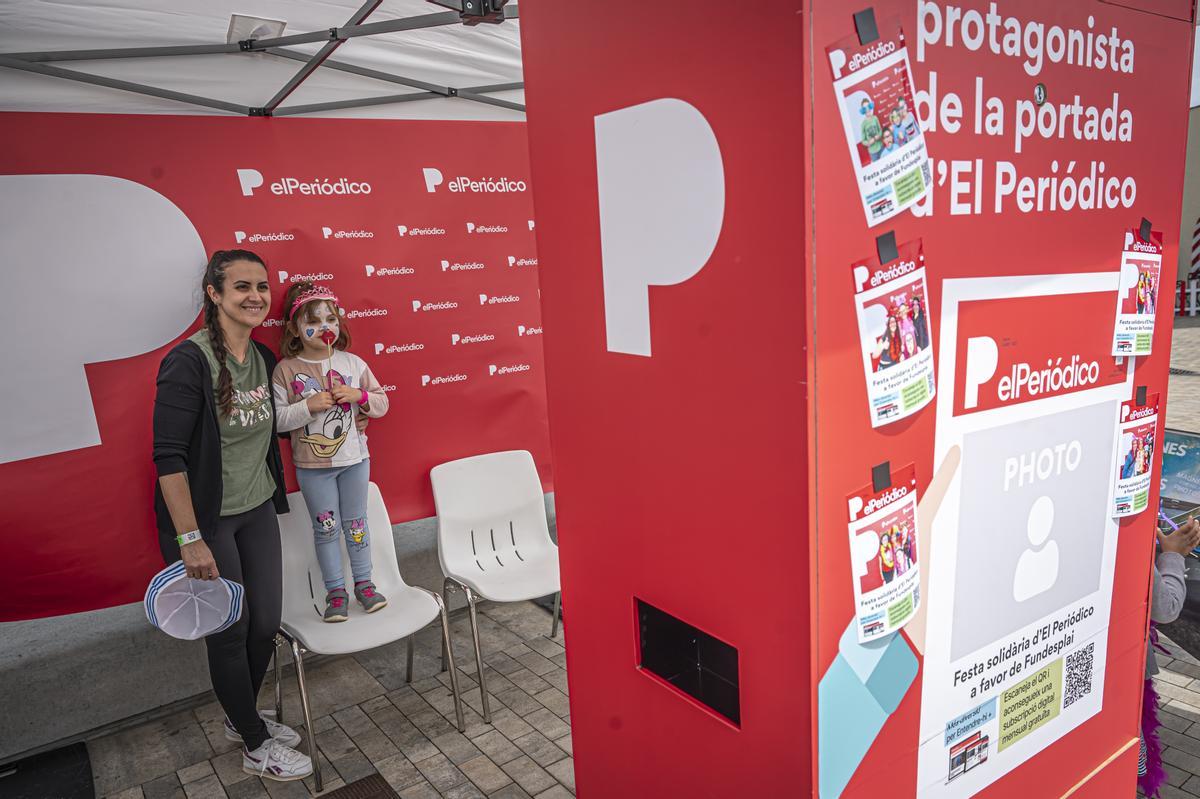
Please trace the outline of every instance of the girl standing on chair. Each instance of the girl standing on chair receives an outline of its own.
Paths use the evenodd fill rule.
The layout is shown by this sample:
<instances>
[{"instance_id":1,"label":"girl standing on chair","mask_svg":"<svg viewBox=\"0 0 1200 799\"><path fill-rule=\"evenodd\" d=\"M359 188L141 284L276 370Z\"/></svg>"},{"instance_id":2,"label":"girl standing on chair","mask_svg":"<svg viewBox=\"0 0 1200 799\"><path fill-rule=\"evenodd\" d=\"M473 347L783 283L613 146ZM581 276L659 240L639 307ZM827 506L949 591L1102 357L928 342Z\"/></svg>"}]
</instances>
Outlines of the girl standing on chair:
<instances>
[{"instance_id":1,"label":"girl standing on chair","mask_svg":"<svg viewBox=\"0 0 1200 799\"><path fill-rule=\"evenodd\" d=\"M167 564L182 560L189 578L211 581L221 576L244 585L246 606L239 621L205 638L212 687L226 714L225 737L243 745L243 771L274 780L298 780L312 773L311 758L293 749L302 740L294 730L257 712L257 696L271 658L282 611L282 562L277 514L288 510L270 389L270 378L276 359L269 349L249 338L253 329L265 321L271 302L268 273L260 257L246 249L214 252L202 277L204 327L165 355L158 374L153 421L153 456L158 476L155 502L161 552Z\"/></svg>"},{"instance_id":2,"label":"girl standing on chair","mask_svg":"<svg viewBox=\"0 0 1200 799\"><path fill-rule=\"evenodd\" d=\"M344 537L354 580L354 595L368 614L378 611L388 604L372 583L367 507L370 460L365 432L368 419L381 417L388 411L388 398L364 360L348 351L351 340L338 299L329 288L302 281L291 286L284 299L283 359L274 371L273 390L279 432L291 432L292 455L298 482L313 523L316 552L326 591L325 622L342 622L349 618L340 540Z\"/></svg>"}]
</instances>

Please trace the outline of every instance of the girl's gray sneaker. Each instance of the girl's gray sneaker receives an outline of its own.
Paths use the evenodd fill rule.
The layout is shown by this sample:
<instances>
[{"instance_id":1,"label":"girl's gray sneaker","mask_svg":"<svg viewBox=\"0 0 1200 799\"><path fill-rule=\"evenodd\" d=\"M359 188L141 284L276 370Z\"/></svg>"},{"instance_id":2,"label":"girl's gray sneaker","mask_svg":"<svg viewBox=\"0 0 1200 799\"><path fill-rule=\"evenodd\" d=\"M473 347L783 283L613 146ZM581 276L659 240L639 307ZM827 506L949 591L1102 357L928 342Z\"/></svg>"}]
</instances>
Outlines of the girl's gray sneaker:
<instances>
[{"instance_id":1,"label":"girl's gray sneaker","mask_svg":"<svg viewBox=\"0 0 1200 799\"><path fill-rule=\"evenodd\" d=\"M326 607L323 616L323 621L328 622L345 622L348 618L348 594L344 588L339 588L328 592L326 598Z\"/></svg>"},{"instance_id":2,"label":"girl's gray sneaker","mask_svg":"<svg viewBox=\"0 0 1200 799\"><path fill-rule=\"evenodd\" d=\"M377 591L373 582L369 581L364 581L355 584L355 596L368 614L379 610L387 605L387 601L385 597Z\"/></svg>"}]
</instances>

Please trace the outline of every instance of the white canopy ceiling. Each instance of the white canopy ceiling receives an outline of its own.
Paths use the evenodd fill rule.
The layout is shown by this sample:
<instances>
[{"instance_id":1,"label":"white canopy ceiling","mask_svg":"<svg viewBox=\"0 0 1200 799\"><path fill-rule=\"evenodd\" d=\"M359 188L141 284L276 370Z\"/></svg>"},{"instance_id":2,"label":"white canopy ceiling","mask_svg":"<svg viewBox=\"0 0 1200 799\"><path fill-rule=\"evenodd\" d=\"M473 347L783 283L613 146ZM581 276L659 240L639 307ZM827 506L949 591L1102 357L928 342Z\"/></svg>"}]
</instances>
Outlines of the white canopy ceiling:
<instances>
[{"instance_id":1,"label":"white canopy ceiling","mask_svg":"<svg viewBox=\"0 0 1200 799\"><path fill-rule=\"evenodd\" d=\"M364 0L90 0L86 3L57 0L4 0L0 5L0 54L89 49L224 44L232 13L287 21L284 36L346 26ZM518 19L469 27L458 24L348 38L333 53L329 60L445 87L464 88L521 82L522 77ZM263 107L306 63L268 53L240 53L46 62L49 67L69 69L252 107ZM235 113L7 68L0 71L0 110L126 113L205 114ZM437 98L312 112L310 116L434 119L523 120L523 112L454 97ZM281 108L354 99L425 93L421 89L321 66L287 97ZM362 22L369 23L446 13L446 9L422 0L383 0ZM485 93L487 97L523 104L523 89ZM316 43L286 47L297 54L312 55L324 45Z\"/></svg>"}]
</instances>

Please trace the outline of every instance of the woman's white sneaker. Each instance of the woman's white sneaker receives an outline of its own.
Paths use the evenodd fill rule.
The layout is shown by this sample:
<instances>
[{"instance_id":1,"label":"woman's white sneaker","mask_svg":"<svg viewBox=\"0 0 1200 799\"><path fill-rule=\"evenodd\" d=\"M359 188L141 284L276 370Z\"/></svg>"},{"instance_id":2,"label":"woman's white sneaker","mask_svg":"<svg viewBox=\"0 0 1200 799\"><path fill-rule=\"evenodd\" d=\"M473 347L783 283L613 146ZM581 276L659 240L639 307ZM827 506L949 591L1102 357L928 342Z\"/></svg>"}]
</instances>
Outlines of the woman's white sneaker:
<instances>
[{"instance_id":1,"label":"woman's white sneaker","mask_svg":"<svg viewBox=\"0 0 1200 799\"><path fill-rule=\"evenodd\" d=\"M243 772L278 781L300 780L312 774L312 764L310 758L273 738L269 738L264 744L254 751L247 751L243 746Z\"/></svg>"},{"instance_id":2,"label":"woman's white sneaker","mask_svg":"<svg viewBox=\"0 0 1200 799\"><path fill-rule=\"evenodd\" d=\"M294 748L301 743L302 737L292 728L274 720L275 711L265 710L259 713L267 728L268 736L278 740L285 745ZM224 722L224 735L227 740L238 743L243 743L242 736L238 733L227 717Z\"/></svg>"}]
</instances>

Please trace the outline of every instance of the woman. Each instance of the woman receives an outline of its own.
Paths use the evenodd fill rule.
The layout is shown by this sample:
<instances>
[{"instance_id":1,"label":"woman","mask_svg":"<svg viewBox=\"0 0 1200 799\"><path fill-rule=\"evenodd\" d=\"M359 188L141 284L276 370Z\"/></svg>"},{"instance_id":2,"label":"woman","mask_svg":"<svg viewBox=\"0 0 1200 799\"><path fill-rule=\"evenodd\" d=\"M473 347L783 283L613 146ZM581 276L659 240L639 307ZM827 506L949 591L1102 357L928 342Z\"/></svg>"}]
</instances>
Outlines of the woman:
<instances>
[{"instance_id":1,"label":"woman","mask_svg":"<svg viewBox=\"0 0 1200 799\"><path fill-rule=\"evenodd\" d=\"M271 302L267 269L260 257L244 249L214 252L202 277L204 328L171 350L160 364L154 412L154 460L157 468L156 507L160 545L165 563L182 559L189 577L208 581L222 576L245 586L245 608L240 621L205 640L213 689L226 714L225 736L243 744L243 770L273 780L300 780L312 772L311 759L292 748L301 741L295 730L259 716L257 696L273 651L273 639L279 627L282 601L282 566L277 514L288 510L275 424L270 380L276 360L270 350L250 338L251 331L266 319Z\"/></svg>"},{"instance_id":2,"label":"woman","mask_svg":"<svg viewBox=\"0 0 1200 799\"><path fill-rule=\"evenodd\" d=\"M918 297L914 297L911 305L912 319L915 333L916 343L918 350L923 350L929 345L929 339L928 326L922 300Z\"/></svg>"},{"instance_id":3,"label":"woman","mask_svg":"<svg viewBox=\"0 0 1200 799\"><path fill-rule=\"evenodd\" d=\"M893 314L888 314L886 328L884 336L876 340L875 356L879 359L875 372L881 371L898 363L902 360L901 351L901 341L897 319Z\"/></svg>"}]
</instances>

